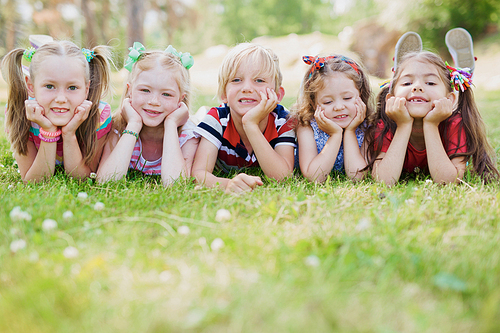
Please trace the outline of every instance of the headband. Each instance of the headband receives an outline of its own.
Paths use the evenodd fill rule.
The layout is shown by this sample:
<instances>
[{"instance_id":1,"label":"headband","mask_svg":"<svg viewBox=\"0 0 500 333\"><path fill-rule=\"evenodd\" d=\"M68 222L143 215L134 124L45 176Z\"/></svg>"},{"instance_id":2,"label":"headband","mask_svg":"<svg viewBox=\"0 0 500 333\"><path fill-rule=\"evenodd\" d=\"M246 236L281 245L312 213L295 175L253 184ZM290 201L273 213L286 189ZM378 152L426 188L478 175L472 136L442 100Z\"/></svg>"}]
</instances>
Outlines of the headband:
<instances>
[{"instance_id":1,"label":"headband","mask_svg":"<svg viewBox=\"0 0 500 333\"><path fill-rule=\"evenodd\" d=\"M459 91L459 87L462 92L463 92L469 88L472 83L472 75L469 68L455 68L451 66L446 62L445 61L446 67L450 72L450 78L451 76L450 82L456 91Z\"/></svg>"},{"instance_id":2,"label":"headband","mask_svg":"<svg viewBox=\"0 0 500 333\"><path fill-rule=\"evenodd\" d=\"M29 62L31 62L34 55L36 51L36 49L32 47L30 47L23 52L23 58ZM89 62L93 59L95 55L94 51L84 48L82 48L82 52L88 62Z\"/></svg>"},{"instance_id":3,"label":"headband","mask_svg":"<svg viewBox=\"0 0 500 333\"><path fill-rule=\"evenodd\" d=\"M320 70L325 65L326 61L330 60L331 59L339 59L344 62L351 66L358 74L360 74L358 66L354 61L346 57L342 56L335 56L321 57L307 56L303 56L302 58L305 63L309 65L314 64L311 68L309 75L310 78L315 70Z\"/></svg>"},{"instance_id":4,"label":"headband","mask_svg":"<svg viewBox=\"0 0 500 333\"><path fill-rule=\"evenodd\" d=\"M133 66L139 59L146 50L144 46L139 42L134 42L133 46L129 48L130 52L129 51L128 57L124 66L130 73ZM192 56L187 52L183 53L178 51L170 45L163 52L169 53L179 58L180 62L185 68L189 70L194 64L194 60Z\"/></svg>"}]
</instances>

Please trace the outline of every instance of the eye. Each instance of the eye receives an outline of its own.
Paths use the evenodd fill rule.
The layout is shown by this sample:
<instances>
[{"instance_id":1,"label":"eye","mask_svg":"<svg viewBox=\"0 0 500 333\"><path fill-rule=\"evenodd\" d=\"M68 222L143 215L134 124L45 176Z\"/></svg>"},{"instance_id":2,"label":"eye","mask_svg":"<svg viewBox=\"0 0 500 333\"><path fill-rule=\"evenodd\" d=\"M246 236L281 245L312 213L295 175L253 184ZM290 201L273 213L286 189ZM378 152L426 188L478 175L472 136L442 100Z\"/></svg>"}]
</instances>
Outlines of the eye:
<instances>
[{"instance_id":1,"label":"eye","mask_svg":"<svg viewBox=\"0 0 500 333\"><path fill-rule=\"evenodd\" d=\"M436 83L432 81L428 81L430 82L427 82L427 85L433 86L437 84Z\"/></svg>"},{"instance_id":2,"label":"eye","mask_svg":"<svg viewBox=\"0 0 500 333\"><path fill-rule=\"evenodd\" d=\"M73 91L74 91L78 89L78 87L76 86L71 86L67 89Z\"/></svg>"},{"instance_id":3,"label":"eye","mask_svg":"<svg viewBox=\"0 0 500 333\"><path fill-rule=\"evenodd\" d=\"M411 84L411 82L404 82L403 81L402 86L410 86Z\"/></svg>"},{"instance_id":4,"label":"eye","mask_svg":"<svg viewBox=\"0 0 500 333\"><path fill-rule=\"evenodd\" d=\"M254 80L258 83L265 83L266 81L264 79L258 78Z\"/></svg>"},{"instance_id":5,"label":"eye","mask_svg":"<svg viewBox=\"0 0 500 333\"><path fill-rule=\"evenodd\" d=\"M162 94L164 97L170 97L173 95L171 94L166 92Z\"/></svg>"},{"instance_id":6,"label":"eye","mask_svg":"<svg viewBox=\"0 0 500 333\"><path fill-rule=\"evenodd\" d=\"M327 105L332 103L332 101L325 101L321 104Z\"/></svg>"},{"instance_id":7,"label":"eye","mask_svg":"<svg viewBox=\"0 0 500 333\"><path fill-rule=\"evenodd\" d=\"M50 89L54 89L54 85L50 84L48 84L44 86L46 87L44 88Z\"/></svg>"},{"instance_id":8,"label":"eye","mask_svg":"<svg viewBox=\"0 0 500 333\"><path fill-rule=\"evenodd\" d=\"M345 99L347 101L352 99L352 97L344 97L344 101Z\"/></svg>"},{"instance_id":9,"label":"eye","mask_svg":"<svg viewBox=\"0 0 500 333\"><path fill-rule=\"evenodd\" d=\"M231 81L231 82L236 83L241 82L241 79L237 78L233 78Z\"/></svg>"},{"instance_id":10,"label":"eye","mask_svg":"<svg viewBox=\"0 0 500 333\"><path fill-rule=\"evenodd\" d=\"M150 92L149 89L144 88L139 90L140 92L149 93Z\"/></svg>"}]
</instances>

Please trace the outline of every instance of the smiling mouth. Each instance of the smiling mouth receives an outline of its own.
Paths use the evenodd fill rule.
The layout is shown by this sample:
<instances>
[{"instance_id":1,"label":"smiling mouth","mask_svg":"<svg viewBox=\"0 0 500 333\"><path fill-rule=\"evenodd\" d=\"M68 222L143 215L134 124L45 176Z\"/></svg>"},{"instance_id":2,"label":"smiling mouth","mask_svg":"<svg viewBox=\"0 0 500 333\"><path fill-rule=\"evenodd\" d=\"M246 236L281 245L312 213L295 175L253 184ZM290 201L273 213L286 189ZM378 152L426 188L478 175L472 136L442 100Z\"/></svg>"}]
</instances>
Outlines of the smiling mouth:
<instances>
[{"instance_id":1,"label":"smiling mouth","mask_svg":"<svg viewBox=\"0 0 500 333\"><path fill-rule=\"evenodd\" d=\"M253 103L257 101L253 99L252 99L240 99L239 102L244 104Z\"/></svg>"},{"instance_id":2,"label":"smiling mouth","mask_svg":"<svg viewBox=\"0 0 500 333\"><path fill-rule=\"evenodd\" d=\"M63 108L51 108L51 110L55 113L65 113L69 111L69 109Z\"/></svg>"},{"instance_id":3,"label":"smiling mouth","mask_svg":"<svg viewBox=\"0 0 500 333\"><path fill-rule=\"evenodd\" d=\"M408 102L417 103L427 103L428 101L422 98L412 98L408 100Z\"/></svg>"},{"instance_id":4,"label":"smiling mouth","mask_svg":"<svg viewBox=\"0 0 500 333\"><path fill-rule=\"evenodd\" d=\"M145 113L146 112L147 114L154 115L158 115L162 113L162 112L151 110L143 109Z\"/></svg>"},{"instance_id":5,"label":"smiling mouth","mask_svg":"<svg viewBox=\"0 0 500 333\"><path fill-rule=\"evenodd\" d=\"M344 119L348 117L348 115L337 115L339 116L335 116L334 119Z\"/></svg>"}]
</instances>

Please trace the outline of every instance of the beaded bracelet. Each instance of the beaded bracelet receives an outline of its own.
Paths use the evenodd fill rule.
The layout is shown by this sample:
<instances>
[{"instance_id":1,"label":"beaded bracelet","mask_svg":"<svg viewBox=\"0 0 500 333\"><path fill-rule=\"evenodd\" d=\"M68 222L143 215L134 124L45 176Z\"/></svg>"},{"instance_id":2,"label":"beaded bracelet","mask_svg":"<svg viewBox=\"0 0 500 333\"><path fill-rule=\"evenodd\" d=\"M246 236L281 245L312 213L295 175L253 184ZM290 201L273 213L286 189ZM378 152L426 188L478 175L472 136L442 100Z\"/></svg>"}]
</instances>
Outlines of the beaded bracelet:
<instances>
[{"instance_id":1,"label":"beaded bracelet","mask_svg":"<svg viewBox=\"0 0 500 333\"><path fill-rule=\"evenodd\" d=\"M61 128L55 132L50 132L46 131L41 128L39 129L40 133L45 137L56 137L62 134Z\"/></svg>"},{"instance_id":2,"label":"beaded bracelet","mask_svg":"<svg viewBox=\"0 0 500 333\"><path fill-rule=\"evenodd\" d=\"M57 142L60 138L60 136L55 137L51 138L47 138L45 137L40 133L38 136L42 141L50 143Z\"/></svg>"},{"instance_id":3,"label":"beaded bracelet","mask_svg":"<svg viewBox=\"0 0 500 333\"><path fill-rule=\"evenodd\" d=\"M130 130L126 130L126 129L122 132L122 136L124 134L129 134L133 135L136 139L136 141L139 137L139 134L136 132Z\"/></svg>"}]
</instances>

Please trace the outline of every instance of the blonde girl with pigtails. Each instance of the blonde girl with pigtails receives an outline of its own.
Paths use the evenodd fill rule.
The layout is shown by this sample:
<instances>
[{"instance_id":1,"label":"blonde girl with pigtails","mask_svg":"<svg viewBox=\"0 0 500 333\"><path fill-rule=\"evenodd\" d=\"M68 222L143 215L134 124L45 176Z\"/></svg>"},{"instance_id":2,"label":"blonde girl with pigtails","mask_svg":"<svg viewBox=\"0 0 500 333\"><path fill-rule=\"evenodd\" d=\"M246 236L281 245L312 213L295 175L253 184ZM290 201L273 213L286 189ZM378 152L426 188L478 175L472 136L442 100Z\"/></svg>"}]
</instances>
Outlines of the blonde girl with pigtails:
<instances>
[{"instance_id":1,"label":"blonde girl with pigtails","mask_svg":"<svg viewBox=\"0 0 500 333\"><path fill-rule=\"evenodd\" d=\"M98 46L91 50L78 48L74 43L67 41L51 41L37 48L26 49L18 48L11 51L1 60L2 72L9 88L6 112L6 129L23 181L39 181L51 177L54 173L56 165L64 165L64 169L67 174L78 179L84 179L97 170L106 135L111 130L111 110L109 105L100 100L108 91L110 70L108 60L110 53L106 46ZM30 62L28 75L23 74L22 58Z\"/></svg>"},{"instance_id":2,"label":"blonde girl with pigtails","mask_svg":"<svg viewBox=\"0 0 500 333\"><path fill-rule=\"evenodd\" d=\"M195 124L189 120L190 79L188 70L193 64L193 57L188 53L179 53L171 45L164 51L147 51L142 44L136 42L131 48L125 66L129 73L120 108L113 117L114 128L108 139L97 175L98 181L103 182L122 179L130 169L138 170L147 175L160 175L164 186L170 185L180 177L190 177L193 160L199 140L194 135Z\"/></svg>"}]
</instances>

